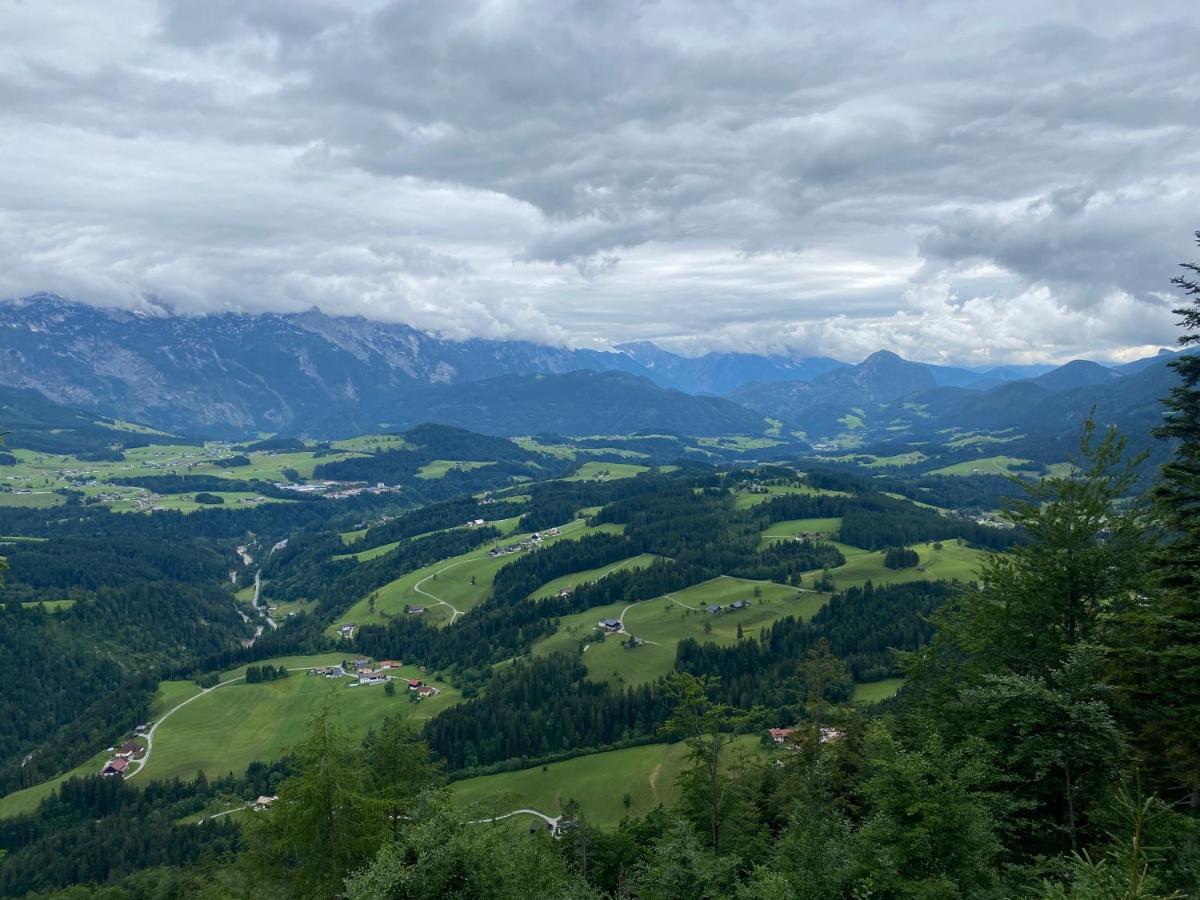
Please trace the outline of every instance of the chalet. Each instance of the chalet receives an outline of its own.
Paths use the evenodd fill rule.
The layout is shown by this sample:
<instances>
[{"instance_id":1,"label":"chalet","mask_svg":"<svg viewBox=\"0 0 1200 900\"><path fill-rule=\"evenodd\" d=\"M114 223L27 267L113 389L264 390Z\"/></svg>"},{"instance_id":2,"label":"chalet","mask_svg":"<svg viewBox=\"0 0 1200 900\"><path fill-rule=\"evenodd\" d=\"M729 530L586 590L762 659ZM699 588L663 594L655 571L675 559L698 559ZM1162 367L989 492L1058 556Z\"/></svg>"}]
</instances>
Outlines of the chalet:
<instances>
[{"instance_id":1,"label":"chalet","mask_svg":"<svg viewBox=\"0 0 1200 900\"><path fill-rule=\"evenodd\" d=\"M119 776L123 776L129 765L129 759L118 757L107 762L100 774L105 777Z\"/></svg>"},{"instance_id":2,"label":"chalet","mask_svg":"<svg viewBox=\"0 0 1200 900\"><path fill-rule=\"evenodd\" d=\"M354 660L354 668L357 670L361 670L369 668L370 664L369 658L361 657Z\"/></svg>"},{"instance_id":3,"label":"chalet","mask_svg":"<svg viewBox=\"0 0 1200 900\"><path fill-rule=\"evenodd\" d=\"M426 608L422 606L409 606L408 609L408 614L413 615L420 615L425 613Z\"/></svg>"},{"instance_id":4,"label":"chalet","mask_svg":"<svg viewBox=\"0 0 1200 900\"><path fill-rule=\"evenodd\" d=\"M383 660L378 663L379 669L385 670L399 668L402 663L398 661L388 660Z\"/></svg>"},{"instance_id":5,"label":"chalet","mask_svg":"<svg viewBox=\"0 0 1200 900\"><path fill-rule=\"evenodd\" d=\"M357 680L359 685L372 685L384 683L390 678L385 672L368 670L359 672Z\"/></svg>"},{"instance_id":6,"label":"chalet","mask_svg":"<svg viewBox=\"0 0 1200 900\"><path fill-rule=\"evenodd\" d=\"M796 730L795 728L769 728L769 735L774 743L782 744L788 742L794 734Z\"/></svg>"},{"instance_id":7,"label":"chalet","mask_svg":"<svg viewBox=\"0 0 1200 900\"><path fill-rule=\"evenodd\" d=\"M615 619L608 618L599 620L599 627L610 633L620 632L622 626L620 621Z\"/></svg>"},{"instance_id":8,"label":"chalet","mask_svg":"<svg viewBox=\"0 0 1200 900\"><path fill-rule=\"evenodd\" d=\"M560 532L559 528L553 527L546 531L546 536L557 536Z\"/></svg>"},{"instance_id":9,"label":"chalet","mask_svg":"<svg viewBox=\"0 0 1200 900\"><path fill-rule=\"evenodd\" d=\"M573 592L571 588L567 587L560 590L557 596L562 599L569 598Z\"/></svg>"},{"instance_id":10,"label":"chalet","mask_svg":"<svg viewBox=\"0 0 1200 900\"><path fill-rule=\"evenodd\" d=\"M417 696L423 699L426 698L437 695L439 693L439 689L433 686L425 685L417 689Z\"/></svg>"},{"instance_id":11,"label":"chalet","mask_svg":"<svg viewBox=\"0 0 1200 900\"><path fill-rule=\"evenodd\" d=\"M342 625L338 628L339 634L343 637L352 637L357 627L354 623L347 623Z\"/></svg>"},{"instance_id":12,"label":"chalet","mask_svg":"<svg viewBox=\"0 0 1200 900\"><path fill-rule=\"evenodd\" d=\"M136 726L134 730L136 734L146 734L150 729L149 723Z\"/></svg>"},{"instance_id":13,"label":"chalet","mask_svg":"<svg viewBox=\"0 0 1200 900\"><path fill-rule=\"evenodd\" d=\"M722 607L719 605L709 605L705 608L707 612L714 615L722 612Z\"/></svg>"},{"instance_id":14,"label":"chalet","mask_svg":"<svg viewBox=\"0 0 1200 900\"><path fill-rule=\"evenodd\" d=\"M424 686L422 681L418 679L410 679L408 682L408 689L411 691L416 691Z\"/></svg>"},{"instance_id":15,"label":"chalet","mask_svg":"<svg viewBox=\"0 0 1200 900\"><path fill-rule=\"evenodd\" d=\"M728 606L731 611L742 610L750 607L750 601L735 601Z\"/></svg>"},{"instance_id":16,"label":"chalet","mask_svg":"<svg viewBox=\"0 0 1200 900\"><path fill-rule=\"evenodd\" d=\"M256 811L262 811L267 809L279 798L276 796L271 796L261 795L253 802L253 809Z\"/></svg>"},{"instance_id":17,"label":"chalet","mask_svg":"<svg viewBox=\"0 0 1200 900\"><path fill-rule=\"evenodd\" d=\"M143 746L135 741L130 740L123 743L115 755L119 758L129 759L139 755L143 752Z\"/></svg>"}]
</instances>

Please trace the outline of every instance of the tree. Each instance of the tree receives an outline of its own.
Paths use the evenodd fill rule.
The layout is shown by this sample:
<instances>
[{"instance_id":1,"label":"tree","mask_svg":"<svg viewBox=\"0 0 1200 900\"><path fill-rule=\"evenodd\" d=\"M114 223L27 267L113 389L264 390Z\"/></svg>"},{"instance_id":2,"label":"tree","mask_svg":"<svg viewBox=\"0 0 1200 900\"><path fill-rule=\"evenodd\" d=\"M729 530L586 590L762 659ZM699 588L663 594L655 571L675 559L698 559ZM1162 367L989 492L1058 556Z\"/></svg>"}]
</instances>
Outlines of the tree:
<instances>
[{"instance_id":1,"label":"tree","mask_svg":"<svg viewBox=\"0 0 1200 900\"><path fill-rule=\"evenodd\" d=\"M837 688L844 688L850 677L844 663L833 654L827 639L822 638L808 650L803 661L798 665L798 672L804 683L805 709L814 727L815 738L819 740L820 730L828 719L828 712L831 706L830 693Z\"/></svg>"},{"instance_id":2,"label":"tree","mask_svg":"<svg viewBox=\"0 0 1200 900\"><path fill-rule=\"evenodd\" d=\"M269 810L255 817L247 830L250 864L263 878L281 885L289 896L300 898L327 898L340 893L344 876L366 862L379 843L379 830L384 820L382 801L373 796L362 753L335 719L328 703L311 721L307 738L293 750L295 774L280 785L279 799Z\"/></svg>"},{"instance_id":3,"label":"tree","mask_svg":"<svg viewBox=\"0 0 1200 900\"><path fill-rule=\"evenodd\" d=\"M1156 515L1165 533L1165 541L1154 559L1160 582L1158 590L1140 592L1139 601L1117 618L1112 630L1113 672L1125 697L1125 709L1142 752L1154 760L1148 770L1164 788L1183 791L1191 808L1200 810L1200 354L1186 354L1169 362L1181 379L1164 401L1165 419L1156 436L1174 442L1173 457L1163 466L1152 494ZM1200 263L1184 263L1185 274L1172 281L1191 301L1176 310L1185 333L1178 340L1183 347L1200 344Z\"/></svg>"},{"instance_id":4,"label":"tree","mask_svg":"<svg viewBox=\"0 0 1200 900\"><path fill-rule=\"evenodd\" d=\"M530 897L552 897L564 900L594 898L598 896L583 880L569 872L555 842L541 837L531 841L506 825L467 824L458 814L447 795L438 791L423 795L399 831L396 842L385 843L368 866L347 879L345 896L353 900L440 900L449 896L462 900L523 900Z\"/></svg>"},{"instance_id":5,"label":"tree","mask_svg":"<svg viewBox=\"0 0 1200 900\"><path fill-rule=\"evenodd\" d=\"M1043 674L1059 666L1071 645L1096 638L1101 613L1115 611L1146 585L1151 544L1144 505L1125 502L1135 485L1142 457L1129 458L1126 439L1111 428L1097 441L1095 423L1090 417L1083 425L1079 454L1068 474L1021 483L1027 497L1010 505L1005 515L1031 538L1029 543L986 558L981 568L982 590L967 590L935 616L941 639L948 639L977 673L1008 671L1023 674Z\"/></svg>"},{"instance_id":6,"label":"tree","mask_svg":"<svg viewBox=\"0 0 1200 900\"><path fill-rule=\"evenodd\" d=\"M1094 645L1074 646L1062 666L1043 677L1006 673L985 676L982 684L963 693L972 718L972 732L990 743L1012 776L1010 792L1022 800L1021 818L1030 818L1029 829L1039 831L1039 846L1056 848L1064 833L1072 851L1079 850L1087 806L1105 792L1119 772L1126 744L1110 710L1111 689L1103 685L1100 678L1101 653Z\"/></svg>"},{"instance_id":7,"label":"tree","mask_svg":"<svg viewBox=\"0 0 1200 900\"><path fill-rule=\"evenodd\" d=\"M732 857L721 857L702 845L695 832L686 821L677 818L670 826L666 834L656 841L648 857L636 866L631 881L631 896L648 900L707 900L711 898L732 896L735 883L737 860Z\"/></svg>"},{"instance_id":8,"label":"tree","mask_svg":"<svg viewBox=\"0 0 1200 900\"><path fill-rule=\"evenodd\" d=\"M722 822L732 800L738 773L727 771L727 747L735 739L734 728L749 719L749 714L712 699L718 681L710 676L698 677L685 673L676 673L666 682L665 689L674 710L663 727L666 732L682 735L688 747L688 755L694 766L683 778L700 789L711 847L719 853Z\"/></svg>"},{"instance_id":9,"label":"tree","mask_svg":"<svg viewBox=\"0 0 1200 900\"><path fill-rule=\"evenodd\" d=\"M862 788L871 808L866 820L854 837L855 896L934 898L969 897L984 893L996 883L995 861L1002 847L996 835L999 798L985 790L996 778L987 746L977 741L948 749L937 734L929 734L919 748L907 749L881 726L876 725L869 736L871 776Z\"/></svg>"},{"instance_id":10,"label":"tree","mask_svg":"<svg viewBox=\"0 0 1200 900\"><path fill-rule=\"evenodd\" d=\"M384 692L386 697L392 697L395 695L396 691L395 683L393 681L389 681L385 683Z\"/></svg>"},{"instance_id":11,"label":"tree","mask_svg":"<svg viewBox=\"0 0 1200 900\"><path fill-rule=\"evenodd\" d=\"M1123 789L1118 793L1118 803L1124 812L1130 832L1127 838L1110 835L1113 842L1095 858L1086 852L1073 854L1070 863L1070 887L1060 883L1042 882L1042 900L1183 900L1185 895L1178 891L1167 893L1161 890L1154 869L1162 860L1156 854L1156 849L1147 845L1147 833L1155 817L1162 814L1153 798L1133 797Z\"/></svg>"}]
</instances>

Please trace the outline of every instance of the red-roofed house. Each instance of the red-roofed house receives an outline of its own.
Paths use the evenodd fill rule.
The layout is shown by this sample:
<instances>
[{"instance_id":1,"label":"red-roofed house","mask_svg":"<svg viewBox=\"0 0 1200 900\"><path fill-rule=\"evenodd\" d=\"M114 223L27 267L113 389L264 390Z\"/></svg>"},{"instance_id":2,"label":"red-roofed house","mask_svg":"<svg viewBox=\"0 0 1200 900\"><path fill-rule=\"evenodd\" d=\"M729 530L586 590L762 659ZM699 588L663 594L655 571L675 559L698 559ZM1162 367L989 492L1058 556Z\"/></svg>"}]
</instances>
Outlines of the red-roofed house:
<instances>
[{"instance_id":1,"label":"red-roofed house","mask_svg":"<svg viewBox=\"0 0 1200 900\"><path fill-rule=\"evenodd\" d=\"M129 760L125 758L116 758L109 761L102 770L100 774L105 777L112 776L122 776L129 765Z\"/></svg>"},{"instance_id":2,"label":"red-roofed house","mask_svg":"<svg viewBox=\"0 0 1200 900\"><path fill-rule=\"evenodd\" d=\"M784 743L788 741L795 732L796 728L770 728L769 734L773 742L778 743Z\"/></svg>"}]
</instances>

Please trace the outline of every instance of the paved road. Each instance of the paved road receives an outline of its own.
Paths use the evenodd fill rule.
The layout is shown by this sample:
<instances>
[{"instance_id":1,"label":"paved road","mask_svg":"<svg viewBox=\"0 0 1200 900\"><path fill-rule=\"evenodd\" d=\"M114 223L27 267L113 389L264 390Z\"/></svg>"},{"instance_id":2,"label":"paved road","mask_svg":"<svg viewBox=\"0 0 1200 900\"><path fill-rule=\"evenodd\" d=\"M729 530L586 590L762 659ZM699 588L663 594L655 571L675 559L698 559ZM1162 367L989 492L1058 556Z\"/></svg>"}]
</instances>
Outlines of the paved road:
<instances>
[{"instance_id":1,"label":"paved road","mask_svg":"<svg viewBox=\"0 0 1200 900\"><path fill-rule=\"evenodd\" d=\"M153 751L155 733L163 723L181 708L206 695L222 687L244 680L244 674L224 681L212 687L203 689L198 693L177 704L160 717L143 736L146 740L146 751L140 759L133 761L138 764L137 768L124 774L124 778L128 779L141 772L150 759ZM289 668L288 672L308 672L312 667Z\"/></svg>"},{"instance_id":2,"label":"paved road","mask_svg":"<svg viewBox=\"0 0 1200 900\"><path fill-rule=\"evenodd\" d=\"M513 817L519 815L527 814L541 819L555 832L557 831L562 817L553 817L534 809L522 808L503 814L483 819L469 821L465 824L485 824L492 823Z\"/></svg>"},{"instance_id":3,"label":"paved road","mask_svg":"<svg viewBox=\"0 0 1200 900\"><path fill-rule=\"evenodd\" d=\"M446 571L469 561L476 561L482 557L472 557L468 559L463 559L447 565L422 579L413 586L415 592L434 601L434 605L445 605L452 611L451 624L460 616L464 614L452 604L421 588L425 583ZM559 529L560 534L585 524L583 520L578 520Z\"/></svg>"}]
</instances>

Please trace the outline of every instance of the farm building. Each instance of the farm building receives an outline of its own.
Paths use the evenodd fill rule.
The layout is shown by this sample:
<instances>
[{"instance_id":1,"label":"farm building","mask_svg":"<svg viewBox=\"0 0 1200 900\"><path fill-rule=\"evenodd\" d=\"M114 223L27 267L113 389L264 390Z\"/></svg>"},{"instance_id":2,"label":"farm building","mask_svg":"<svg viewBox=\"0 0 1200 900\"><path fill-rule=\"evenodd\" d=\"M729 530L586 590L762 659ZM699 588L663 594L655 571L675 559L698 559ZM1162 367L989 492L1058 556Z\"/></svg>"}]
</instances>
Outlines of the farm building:
<instances>
[{"instance_id":1,"label":"farm building","mask_svg":"<svg viewBox=\"0 0 1200 900\"><path fill-rule=\"evenodd\" d=\"M384 683L388 680L389 676L385 672L368 670L358 673L358 684L363 685L372 685Z\"/></svg>"},{"instance_id":2,"label":"farm building","mask_svg":"<svg viewBox=\"0 0 1200 900\"><path fill-rule=\"evenodd\" d=\"M769 734L773 742L782 744L786 742L795 734L796 728L770 728Z\"/></svg>"},{"instance_id":3,"label":"farm building","mask_svg":"<svg viewBox=\"0 0 1200 900\"><path fill-rule=\"evenodd\" d=\"M599 627L609 632L617 632L621 630L621 622L615 619L607 618L599 621Z\"/></svg>"},{"instance_id":4,"label":"farm building","mask_svg":"<svg viewBox=\"0 0 1200 900\"><path fill-rule=\"evenodd\" d=\"M105 765L100 774L105 777L119 776L123 776L129 765L129 759L117 757L111 760Z\"/></svg>"},{"instance_id":5,"label":"farm building","mask_svg":"<svg viewBox=\"0 0 1200 900\"><path fill-rule=\"evenodd\" d=\"M705 610L710 614L718 614L722 612L722 607L719 605L708 605Z\"/></svg>"}]
</instances>

